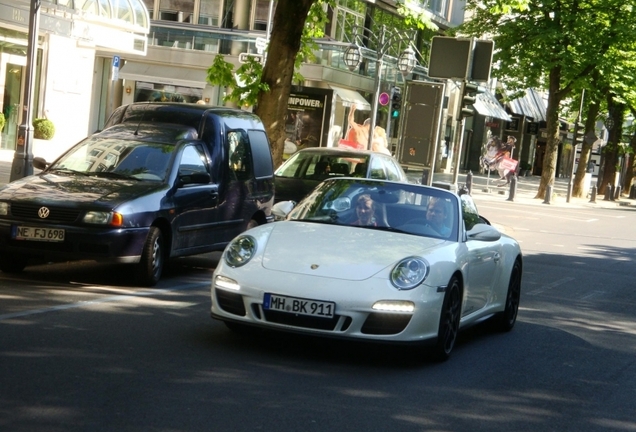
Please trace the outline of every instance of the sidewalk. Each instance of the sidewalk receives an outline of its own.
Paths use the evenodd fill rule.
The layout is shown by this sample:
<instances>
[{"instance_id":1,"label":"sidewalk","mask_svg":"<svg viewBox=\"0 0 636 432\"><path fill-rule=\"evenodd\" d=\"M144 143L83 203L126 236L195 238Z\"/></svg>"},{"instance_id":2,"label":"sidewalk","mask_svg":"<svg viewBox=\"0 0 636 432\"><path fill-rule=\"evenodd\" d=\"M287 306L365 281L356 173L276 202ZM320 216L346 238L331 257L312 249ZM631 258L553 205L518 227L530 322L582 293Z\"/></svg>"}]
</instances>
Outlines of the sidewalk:
<instances>
[{"instance_id":1,"label":"sidewalk","mask_svg":"<svg viewBox=\"0 0 636 432\"><path fill-rule=\"evenodd\" d=\"M568 178L556 178L553 188L553 193L549 204L543 199L535 199L540 183L540 176L518 177L517 182L517 188L511 201L510 185L497 186L504 183L491 174L490 178L481 174L473 174L471 194L477 202L482 201L494 201L513 204L515 203L544 206L554 206L574 208L631 208L636 210L636 200L627 198L623 195L618 201L604 200L604 195L597 195L595 202L590 202L590 196L583 198L571 197L569 204L567 200ZM451 184L453 180L453 174L435 173L432 179L432 183L439 182ZM406 172L409 180L417 183L421 181L422 171L410 170ZM466 181L466 174L459 174L457 180L459 187L463 186Z\"/></svg>"},{"instance_id":2,"label":"sidewalk","mask_svg":"<svg viewBox=\"0 0 636 432\"><path fill-rule=\"evenodd\" d=\"M590 202L590 197L584 198L577 198L571 197L570 202L566 202L568 179L555 179L553 190L553 197L547 205L544 200L535 198L541 178L537 176L518 177L516 192L512 201L510 199L510 186L499 187L500 181L496 178L478 174L473 174L472 196L478 201L496 201L504 203L516 203L547 206L545 205L575 208L627 208L636 209L636 200L623 197L617 201L604 200L604 195L597 195L595 204ZM0 186L9 182L14 151L0 150ZM452 183L453 174L434 173L432 182ZM412 182L420 183L422 175L421 171L411 169L406 172L408 177ZM459 174L458 179L459 187L466 183L466 174Z\"/></svg>"}]
</instances>

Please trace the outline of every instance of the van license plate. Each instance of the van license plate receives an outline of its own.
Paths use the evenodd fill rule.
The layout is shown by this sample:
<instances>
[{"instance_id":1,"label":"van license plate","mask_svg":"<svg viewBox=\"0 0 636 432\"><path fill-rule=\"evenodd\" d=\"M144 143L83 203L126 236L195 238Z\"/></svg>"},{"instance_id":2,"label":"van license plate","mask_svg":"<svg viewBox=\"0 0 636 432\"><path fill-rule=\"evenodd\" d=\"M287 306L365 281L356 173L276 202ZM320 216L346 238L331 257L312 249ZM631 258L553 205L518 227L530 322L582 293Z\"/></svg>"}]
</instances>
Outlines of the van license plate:
<instances>
[{"instance_id":1,"label":"van license plate","mask_svg":"<svg viewBox=\"0 0 636 432\"><path fill-rule=\"evenodd\" d=\"M52 228L20 226L14 226L14 238L17 240L42 241L51 242L63 242L65 238L65 230L63 229Z\"/></svg>"}]
</instances>

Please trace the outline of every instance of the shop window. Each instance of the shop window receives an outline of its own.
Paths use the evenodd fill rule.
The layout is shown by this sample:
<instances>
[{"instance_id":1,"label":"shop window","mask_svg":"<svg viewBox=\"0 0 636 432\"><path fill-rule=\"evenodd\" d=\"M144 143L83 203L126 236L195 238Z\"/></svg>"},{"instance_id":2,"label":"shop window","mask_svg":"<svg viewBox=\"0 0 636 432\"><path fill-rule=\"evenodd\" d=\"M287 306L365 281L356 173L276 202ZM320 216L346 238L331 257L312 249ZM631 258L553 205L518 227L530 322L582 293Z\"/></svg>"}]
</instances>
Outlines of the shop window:
<instances>
[{"instance_id":1,"label":"shop window","mask_svg":"<svg viewBox=\"0 0 636 432\"><path fill-rule=\"evenodd\" d=\"M194 9L195 0L160 0L159 8L160 20L169 21L185 22L189 23L192 22Z\"/></svg>"},{"instance_id":2,"label":"shop window","mask_svg":"<svg viewBox=\"0 0 636 432\"><path fill-rule=\"evenodd\" d=\"M195 103L203 98L203 89L187 87L137 81L135 88L134 102L141 102L149 101L154 102L178 102Z\"/></svg>"},{"instance_id":3,"label":"shop window","mask_svg":"<svg viewBox=\"0 0 636 432\"><path fill-rule=\"evenodd\" d=\"M222 4L221 0L202 0L200 3L200 11L198 20L198 24L216 27L220 27L220 20L221 8Z\"/></svg>"}]
</instances>

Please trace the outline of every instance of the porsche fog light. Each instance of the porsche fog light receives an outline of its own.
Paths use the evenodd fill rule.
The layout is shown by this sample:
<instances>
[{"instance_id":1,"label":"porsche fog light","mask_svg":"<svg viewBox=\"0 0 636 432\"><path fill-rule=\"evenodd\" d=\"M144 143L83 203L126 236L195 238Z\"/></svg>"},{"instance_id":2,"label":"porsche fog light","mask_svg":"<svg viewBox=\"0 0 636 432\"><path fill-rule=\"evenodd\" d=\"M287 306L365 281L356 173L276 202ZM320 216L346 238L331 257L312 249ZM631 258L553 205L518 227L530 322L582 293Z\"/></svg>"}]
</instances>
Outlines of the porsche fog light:
<instances>
[{"instance_id":1,"label":"porsche fog light","mask_svg":"<svg viewBox=\"0 0 636 432\"><path fill-rule=\"evenodd\" d=\"M7 216L9 213L9 204L5 202L0 202L0 216Z\"/></svg>"},{"instance_id":2,"label":"porsche fog light","mask_svg":"<svg viewBox=\"0 0 636 432\"><path fill-rule=\"evenodd\" d=\"M410 257L402 260L395 266L391 273L391 282L398 290L408 290L414 288L423 282L428 274L429 268L428 263L419 257Z\"/></svg>"},{"instance_id":3,"label":"porsche fog light","mask_svg":"<svg viewBox=\"0 0 636 432\"><path fill-rule=\"evenodd\" d=\"M237 291L240 289L240 285L234 280L225 276L219 275L218 274L215 278L214 282L215 286L220 288Z\"/></svg>"},{"instance_id":4,"label":"porsche fog light","mask_svg":"<svg viewBox=\"0 0 636 432\"><path fill-rule=\"evenodd\" d=\"M382 301L378 301L373 304L372 309L374 310L386 312L409 313L414 313L414 303L409 301L402 301L384 300Z\"/></svg>"},{"instance_id":5,"label":"porsche fog light","mask_svg":"<svg viewBox=\"0 0 636 432\"><path fill-rule=\"evenodd\" d=\"M242 235L232 241L226 250L224 256L226 263L232 267L239 267L244 265L250 261L256 252L257 247L256 245L256 241L252 236L246 235Z\"/></svg>"}]
</instances>

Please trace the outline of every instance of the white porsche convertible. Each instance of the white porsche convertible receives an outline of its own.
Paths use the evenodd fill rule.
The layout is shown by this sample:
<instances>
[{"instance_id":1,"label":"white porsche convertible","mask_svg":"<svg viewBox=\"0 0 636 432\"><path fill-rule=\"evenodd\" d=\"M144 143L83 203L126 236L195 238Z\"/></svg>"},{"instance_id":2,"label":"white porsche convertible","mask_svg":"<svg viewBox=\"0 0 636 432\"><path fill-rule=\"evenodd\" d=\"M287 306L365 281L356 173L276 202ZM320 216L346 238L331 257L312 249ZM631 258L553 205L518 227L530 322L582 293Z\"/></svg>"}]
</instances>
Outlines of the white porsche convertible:
<instances>
[{"instance_id":1,"label":"white porsche convertible","mask_svg":"<svg viewBox=\"0 0 636 432\"><path fill-rule=\"evenodd\" d=\"M454 347L458 332L463 328L491 317L500 331L511 331L516 321L521 291L522 255L518 243L498 230L478 214L474 201L468 194L459 195L442 189L420 185L354 178L340 178L322 182L294 208L293 202L280 202L274 206L274 212L288 213L283 221L256 227L236 237L227 247L213 275L211 290L212 317L223 321L232 329L244 329L249 326L314 335L394 343L431 344L426 348L437 360L446 360Z\"/></svg>"}]
</instances>

